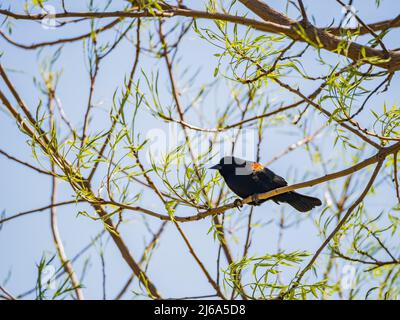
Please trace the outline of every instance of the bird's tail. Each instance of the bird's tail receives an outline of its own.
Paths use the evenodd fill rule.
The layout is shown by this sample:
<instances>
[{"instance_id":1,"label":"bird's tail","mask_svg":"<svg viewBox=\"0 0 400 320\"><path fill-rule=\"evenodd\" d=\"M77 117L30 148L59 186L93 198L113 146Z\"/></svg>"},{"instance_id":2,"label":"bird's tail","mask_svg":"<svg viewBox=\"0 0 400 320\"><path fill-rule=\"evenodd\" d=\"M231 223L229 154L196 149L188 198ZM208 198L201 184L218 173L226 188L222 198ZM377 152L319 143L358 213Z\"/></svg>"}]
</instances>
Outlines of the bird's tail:
<instances>
[{"instance_id":1,"label":"bird's tail","mask_svg":"<svg viewBox=\"0 0 400 320\"><path fill-rule=\"evenodd\" d=\"M294 191L283 194L281 199L277 199L278 201L285 202L291 205L292 207L301 212L305 212L309 211L314 208L314 207L319 206L322 204L320 199L313 197L300 194L296 192L295 193Z\"/></svg>"}]
</instances>

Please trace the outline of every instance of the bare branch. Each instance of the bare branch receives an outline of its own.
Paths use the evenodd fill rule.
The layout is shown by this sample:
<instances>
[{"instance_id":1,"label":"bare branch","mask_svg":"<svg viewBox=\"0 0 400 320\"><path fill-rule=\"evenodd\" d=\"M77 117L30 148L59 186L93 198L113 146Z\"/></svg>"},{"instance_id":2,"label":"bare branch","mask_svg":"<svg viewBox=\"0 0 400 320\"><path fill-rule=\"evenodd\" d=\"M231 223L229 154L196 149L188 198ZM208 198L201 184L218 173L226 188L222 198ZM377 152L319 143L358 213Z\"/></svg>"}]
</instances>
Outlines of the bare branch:
<instances>
[{"instance_id":1,"label":"bare branch","mask_svg":"<svg viewBox=\"0 0 400 320\"><path fill-rule=\"evenodd\" d=\"M346 56L355 61L362 61L385 68L392 72L400 69L400 53L396 51L391 51L387 52L353 42L348 42L347 48L346 52L337 52L337 49L343 40L322 29L319 29L311 25L304 29L307 37L300 36L298 28L299 23L294 21L274 10L265 4L258 0L240 0L244 5L265 20L264 22L246 18L219 13L213 13L195 10L171 7L167 10L161 11L154 10L151 13L147 11L139 12L118 11L110 12L77 12L59 13L54 15L55 19L76 18L103 18L118 17L122 18L127 17L135 18L144 17L160 17L169 18L177 16L226 21L248 26L261 31L275 33L282 33L294 40L316 44L319 43L325 49L329 51L333 51ZM14 13L0 8L0 14L16 19L25 20L40 20L44 18L45 14L27 15ZM374 60L378 59L378 61L371 61L371 57Z\"/></svg>"}]
</instances>

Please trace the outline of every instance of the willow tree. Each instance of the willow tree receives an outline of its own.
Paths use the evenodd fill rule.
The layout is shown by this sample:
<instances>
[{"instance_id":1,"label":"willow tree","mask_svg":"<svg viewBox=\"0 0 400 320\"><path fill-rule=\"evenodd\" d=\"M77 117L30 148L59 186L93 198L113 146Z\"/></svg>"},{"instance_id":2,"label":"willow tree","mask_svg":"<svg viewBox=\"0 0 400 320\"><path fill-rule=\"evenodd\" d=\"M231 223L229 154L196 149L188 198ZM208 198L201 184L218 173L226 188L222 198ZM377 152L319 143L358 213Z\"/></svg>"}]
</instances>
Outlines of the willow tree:
<instances>
[{"instance_id":1,"label":"willow tree","mask_svg":"<svg viewBox=\"0 0 400 320\"><path fill-rule=\"evenodd\" d=\"M0 155L20 170L32 170L45 178L50 187L49 202L31 210L23 197L17 202L27 210L10 213L8 198L2 201L1 234L7 232L8 226L38 214L51 221L40 231L52 234L53 250L38 257L36 286L27 292L13 292L13 283L18 280L11 275L0 288L4 299L31 297L56 299L63 298L172 298L175 292L190 292L190 298L213 297L224 299L394 299L399 297L399 184L397 174L400 114L394 100L400 66L400 53L396 40L400 19L397 13L385 21L365 21L354 2L332 1L322 3L318 11L311 1L285 1L275 9L267 0L209 1L89 1L85 2L36 0L23 3L1 3L1 115L3 123L11 123L24 142L17 147L30 150L31 159L18 157L7 150L12 144L1 146ZM283 192L302 189L323 199L323 206L307 214L299 214L289 207L268 202L259 207L250 206L251 199L243 199L241 208L219 175L206 169L223 155L241 155L275 169L289 181L289 185L257 196L265 200ZM63 237L84 238L84 234L75 234L73 229L58 225L58 211L63 209L69 215L101 226L102 230L88 245L82 240L82 251L73 252L64 244ZM95 295L86 282L85 269L76 267L94 246L98 251L103 291ZM127 242L132 218L139 223L146 245ZM180 274L189 268L191 280L202 281L208 286L208 295L180 279ZM60 280L54 289L43 280L48 265L57 266L53 277ZM385 6L385 1L368 1L372 20ZM108 274L106 265L127 264L129 273ZM108 261L101 244L108 241L107 250L119 253L118 261ZM24 57L38 61L30 70L20 70ZM67 89L62 77L69 72L75 74ZM16 181L8 179L7 185L25 188ZM174 268L168 267L171 260L184 261ZM47 193L46 188L39 187L36 194ZM2 253L1 261L14 259ZM167 229L171 233L167 240L162 238ZM12 237L24 238L22 230ZM184 250L175 250L177 244L184 245Z\"/></svg>"}]
</instances>

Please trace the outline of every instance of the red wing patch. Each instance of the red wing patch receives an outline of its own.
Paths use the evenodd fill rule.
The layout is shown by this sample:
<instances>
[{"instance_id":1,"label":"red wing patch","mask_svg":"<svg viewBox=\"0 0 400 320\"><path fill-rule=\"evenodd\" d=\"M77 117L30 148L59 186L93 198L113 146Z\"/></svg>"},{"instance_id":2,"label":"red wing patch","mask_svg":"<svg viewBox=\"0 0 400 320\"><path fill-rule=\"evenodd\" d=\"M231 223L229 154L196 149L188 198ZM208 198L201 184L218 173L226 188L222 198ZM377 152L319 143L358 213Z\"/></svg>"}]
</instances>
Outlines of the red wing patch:
<instances>
[{"instance_id":1,"label":"red wing patch","mask_svg":"<svg viewBox=\"0 0 400 320\"><path fill-rule=\"evenodd\" d=\"M262 165L259 163L255 162L251 164L251 168L252 170L257 172L258 171L262 171L264 169L263 165Z\"/></svg>"}]
</instances>

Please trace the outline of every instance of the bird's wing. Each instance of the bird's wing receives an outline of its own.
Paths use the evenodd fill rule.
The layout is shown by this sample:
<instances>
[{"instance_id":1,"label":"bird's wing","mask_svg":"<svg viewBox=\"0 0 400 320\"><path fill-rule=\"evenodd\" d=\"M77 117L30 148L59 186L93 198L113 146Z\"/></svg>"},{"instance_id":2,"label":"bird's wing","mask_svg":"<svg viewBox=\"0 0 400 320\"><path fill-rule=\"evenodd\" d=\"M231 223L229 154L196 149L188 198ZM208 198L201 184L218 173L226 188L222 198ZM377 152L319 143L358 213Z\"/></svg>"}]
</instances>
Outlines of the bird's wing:
<instances>
[{"instance_id":1,"label":"bird's wing","mask_svg":"<svg viewBox=\"0 0 400 320\"><path fill-rule=\"evenodd\" d=\"M288 185L287 181L282 177L272 172L272 171L265 168L264 170L268 170L273 177L272 179L275 184L280 187L283 187Z\"/></svg>"},{"instance_id":2,"label":"bird's wing","mask_svg":"<svg viewBox=\"0 0 400 320\"><path fill-rule=\"evenodd\" d=\"M287 183L285 179L276 174L270 170L266 168L263 168L263 170L256 171L253 173L256 181L259 186L263 189L259 191L265 192L281 187L287 186Z\"/></svg>"}]
</instances>

